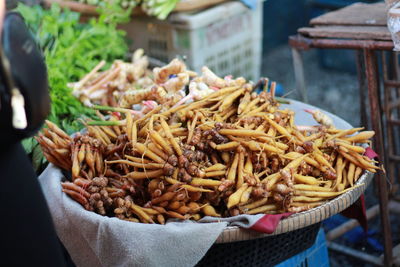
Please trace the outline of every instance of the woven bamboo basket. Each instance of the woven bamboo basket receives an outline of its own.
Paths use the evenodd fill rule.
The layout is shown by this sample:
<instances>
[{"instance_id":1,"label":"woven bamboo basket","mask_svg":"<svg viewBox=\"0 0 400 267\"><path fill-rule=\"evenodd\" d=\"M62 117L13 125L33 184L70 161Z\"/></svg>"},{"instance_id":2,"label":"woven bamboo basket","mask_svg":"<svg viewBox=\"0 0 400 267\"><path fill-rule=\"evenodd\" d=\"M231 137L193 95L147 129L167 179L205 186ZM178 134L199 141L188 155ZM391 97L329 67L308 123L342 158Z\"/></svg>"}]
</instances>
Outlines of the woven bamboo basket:
<instances>
[{"instance_id":1,"label":"woven bamboo basket","mask_svg":"<svg viewBox=\"0 0 400 267\"><path fill-rule=\"evenodd\" d=\"M252 230L240 228L236 226L228 226L215 242L218 243L228 243L255 239L286 233L318 223L344 210L353 204L361 195L365 190L371 181L374 175L373 173L366 171L355 184L359 186L341 195L322 205L300 213L296 213L280 221L278 226L274 233L270 234L264 234Z\"/></svg>"}]
</instances>

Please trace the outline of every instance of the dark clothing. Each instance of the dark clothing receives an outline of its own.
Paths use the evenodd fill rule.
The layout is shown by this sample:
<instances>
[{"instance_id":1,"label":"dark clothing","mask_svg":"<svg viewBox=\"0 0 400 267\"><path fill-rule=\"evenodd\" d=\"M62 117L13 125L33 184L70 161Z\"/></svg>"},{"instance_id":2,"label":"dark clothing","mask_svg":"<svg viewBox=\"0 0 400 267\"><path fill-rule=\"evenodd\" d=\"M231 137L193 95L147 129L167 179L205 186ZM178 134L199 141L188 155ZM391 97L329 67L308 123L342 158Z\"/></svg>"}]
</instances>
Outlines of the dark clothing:
<instances>
[{"instance_id":1,"label":"dark clothing","mask_svg":"<svg viewBox=\"0 0 400 267\"><path fill-rule=\"evenodd\" d=\"M54 267L65 266L65 261L61 246L58 240L48 207L38 181L37 177L25 152L21 144L17 143L0 148L0 210L1 214L0 233L0 262L2 266L50 266Z\"/></svg>"}]
</instances>

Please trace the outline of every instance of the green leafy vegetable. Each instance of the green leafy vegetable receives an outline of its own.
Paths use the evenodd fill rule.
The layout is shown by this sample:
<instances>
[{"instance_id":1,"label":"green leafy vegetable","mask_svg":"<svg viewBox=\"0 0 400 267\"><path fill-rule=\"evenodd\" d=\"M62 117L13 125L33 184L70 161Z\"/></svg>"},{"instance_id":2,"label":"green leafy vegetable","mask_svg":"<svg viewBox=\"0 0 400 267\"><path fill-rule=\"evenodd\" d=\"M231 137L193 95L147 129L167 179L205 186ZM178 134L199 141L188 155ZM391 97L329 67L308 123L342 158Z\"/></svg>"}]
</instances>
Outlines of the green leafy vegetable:
<instances>
[{"instance_id":1,"label":"green leafy vegetable","mask_svg":"<svg viewBox=\"0 0 400 267\"><path fill-rule=\"evenodd\" d=\"M47 67L52 105L51 112L49 119L59 125L65 125L68 133L76 132L81 126L76 123L76 118L84 114L90 116L93 112L81 104L71 93L66 83L78 80L87 73L102 60L111 62L115 59L124 57L128 50L125 38L125 32L115 29L118 23L126 22L129 17L130 12L117 7L109 5L99 10L101 15L97 18L91 18L86 25L79 22L80 14L67 10L63 10L55 3L48 11L39 6L29 7L20 3L17 8L35 35L38 43L44 54Z\"/></svg>"},{"instance_id":2,"label":"green leafy vegetable","mask_svg":"<svg viewBox=\"0 0 400 267\"><path fill-rule=\"evenodd\" d=\"M122 7L123 8L134 7L140 4L141 2L141 0L112 0L115 4ZM74 0L85 4L93 5L96 6L101 6L105 4L111 0Z\"/></svg>"},{"instance_id":3,"label":"green leafy vegetable","mask_svg":"<svg viewBox=\"0 0 400 267\"><path fill-rule=\"evenodd\" d=\"M32 153L33 150L37 144L36 140L33 138L27 138L22 141L22 144L27 154L28 152L28 154Z\"/></svg>"},{"instance_id":4,"label":"green leafy vegetable","mask_svg":"<svg viewBox=\"0 0 400 267\"><path fill-rule=\"evenodd\" d=\"M144 11L149 15L154 16L161 20L163 20L167 18L167 17L172 11L180 0L143 0L141 6Z\"/></svg>"},{"instance_id":5,"label":"green leafy vegetable","mask_svg":"<svg viewBox=\"0 0 400 267\"><path fill-rule=\"evenodd\" d=\"M125 38L126 32L117 29L117 24L127 22L131 13L131 9L123 9L119 6L109 3L99 9L99 17L90 18L87 23L80 23L80 14L66 9L62 9L55 3L47 10L39 6L30 7L20 3L16 9L24 18L26 23L36 38L38 45L42 49L47 67L52 106L48 119L61 126L70 134L80 130L82 126L76 119L83 116L94 117L93 111L83 106L71 93L71 89L67 87L67 83L79 80L102 60L112 62L116 59L124 57L128 51L128 46ZM24 140L24 146L28 153L34 153L36 163L41 162L38 158L42 155L34 151L37 144L35 140Z\"/></svg>"},{"instance_id":6,"label":"green leafy vegetable","mask_svg":"<svg viewBox=\"0 0 400 267\"><path fill-rule=\"evenodd\" d=\"M43 167L44 167L44 163L46 163L46 160L44 156L40 146L38 145L36 145L33 150L32 153L32 165L35 171L38 172L42 171Z\"/></svg>"},{"instance_id":7,"label":"green leafy vegetable","mask_svg":"<svg viewBox=\"0 0 400 267\"><path fill-rule=\"evenodd\" d=\"M81 3L90 5L95 6L103 6L110 2L113 2L114 6L122 7L123 8L128 8L128 7L132 8L137 6L141 8L146 14L150 16L154 16L161 20L166 19L169 14L173 11L176 6L181 0L74 0Z\"/></svg>"}]
</instances>

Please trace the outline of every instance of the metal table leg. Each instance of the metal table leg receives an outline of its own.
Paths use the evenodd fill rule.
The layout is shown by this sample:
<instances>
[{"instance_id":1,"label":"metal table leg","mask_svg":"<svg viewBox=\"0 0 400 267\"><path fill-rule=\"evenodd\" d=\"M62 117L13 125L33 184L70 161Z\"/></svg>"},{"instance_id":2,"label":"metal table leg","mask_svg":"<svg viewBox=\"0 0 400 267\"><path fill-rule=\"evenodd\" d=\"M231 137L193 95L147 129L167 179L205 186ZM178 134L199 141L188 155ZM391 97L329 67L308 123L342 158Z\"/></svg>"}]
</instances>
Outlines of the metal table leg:
<instances>
[{"instance_id":1,"label":"metal table leg","mask_svg":"<svg viewBox=\"0 0 400 267\"><path fill-rule=\"evenodd\" d=\"M368 128L367 107L365 101L366 101L365 96L365 92L367 89L365 82L366 78L365 79L364 65L363 58L363 54L361 50L356 50L356 56L357 62L356 60L357 66L357 74L359 82L359 88L360 108L360 125L365 127Z\"/></svg>"},{"instance_id":2,"label":"metal table leg","mask_svg":"<svg viewBox=\"0 0 400 267\"><path fill-rule=\"evenodd\" d=\"M296 89L300 92L302 99L303 102L308 103L307 91L306 89L304 71L302 57L301 53L297 48L293 47L292 48L292 54L294 71L296 83Z\"/></svg>"},{"instance_id":3,"label":"metal table leg","mask_svg":"<svg viewBox=\"0 0 400 267\"><path fill-rule=\"evenodd\" d=\"M368 90L368 95L370 107L371 121L372 128L375 132L374 141L375 145L374 149L376 149L379 155L381 162L385 162L385 151L383 139L383 133L381 111L379 101L379 92L377 76L378 71L377 68L377 62L375 53L373 50L363 49L364 55L366 75ZM388 202L388 195L387 182L384 173L380 171L378 174L378 188L380 204L380 210L381 224L384 240L384 260L385 266L391 266L393 261L392 256L392 244L391 229L389 217Z\"/></svg>"},{"instance_id":4,"label":"metal table leg","mask_svg":"<svg viewBox=\"0 0 400 267\"><path fill-rule=\"evenodd\" d=\"M382 51L382 59L383 93L384 99L382 108L383 110L385 121L384 120L386 131L385 140L387 147L386 170L390 180L392 186L390 192L391 198L396 193L398 186L396 183L396 168L397 162L393 158L393 156L398 154L396 146L397 146L395 131L395 124L393 124L393 119L395 114L400 114L399 107L392 107L392 98L394 102L399 98L398 87L392 86L388 84L388 81L398 81L398 77L397 73L398 69L398 62L397 57L394 52L390 51L391 52Z\"/></svg>"}]
</instances>

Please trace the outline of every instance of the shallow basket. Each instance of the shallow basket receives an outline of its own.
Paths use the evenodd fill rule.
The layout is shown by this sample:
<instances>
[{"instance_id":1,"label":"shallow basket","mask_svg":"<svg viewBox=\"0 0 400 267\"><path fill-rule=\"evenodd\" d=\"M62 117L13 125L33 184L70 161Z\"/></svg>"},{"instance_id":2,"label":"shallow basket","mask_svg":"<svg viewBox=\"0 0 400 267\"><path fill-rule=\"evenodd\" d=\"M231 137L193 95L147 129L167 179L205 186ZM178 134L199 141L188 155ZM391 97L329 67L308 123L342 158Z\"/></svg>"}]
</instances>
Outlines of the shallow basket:
<instances>
[{"instance_id":1,"label":"shallow basket","mask_svg":"<svg viewBox=\"0 0 400 267\"><path fill-rule=\"evenodd\" d=\"M371 181L374 174L370 172L366 171L355 184L357 187L341 195L322 205L300 213L296 213L282 220L281 220L274 233L270 234L264 234L251 230L245 229L235 226L228 226L215 242L218 243L224 243L248 240L271 236L289 232L306 227L310 225L318 223L344 210L350 206L359 198Z\"/></svg>"},{"instance_id":2,"label":"shallow basket","mask_svg":"<svg viewBox=\"0 0 400 267\"><path fill-rule=\"evenodd\" d=\"M356 183L357 187L322 205L304 212L296 213L280 221L278 226L274 233L270 234L263 234L255 231L234 226L227 227L197 266L272 266L295 255L312 246L315 241L322 220L332 216L342 211L350 206L359 198L371 181L373 177L373 173L365 172Z\"/></svg>"}]
</instances>

